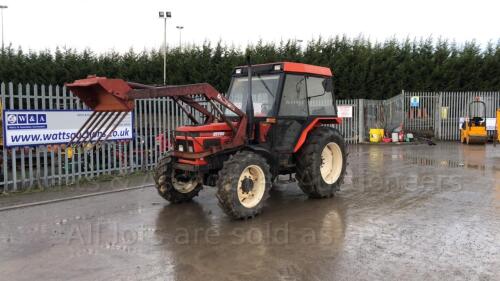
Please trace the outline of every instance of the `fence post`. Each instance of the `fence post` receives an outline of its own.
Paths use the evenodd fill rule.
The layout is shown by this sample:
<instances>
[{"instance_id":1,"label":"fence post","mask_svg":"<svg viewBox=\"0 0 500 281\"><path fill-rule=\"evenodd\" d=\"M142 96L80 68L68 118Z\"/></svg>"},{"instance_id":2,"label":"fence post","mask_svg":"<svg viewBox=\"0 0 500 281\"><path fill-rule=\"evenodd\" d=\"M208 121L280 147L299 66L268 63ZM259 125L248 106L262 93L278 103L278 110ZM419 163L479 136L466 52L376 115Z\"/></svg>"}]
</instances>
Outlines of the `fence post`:
<instances>
[{"instance_id":1,"label":"fence post","mask_svg":"<svg viewBox=\"0 0 500 281\"><path fill-rule=\"evenodd\" d=\"M2 145L2 158L4 162L3 163L3 186L0 190L0 194L2 192L7 192L8 186L8 159L7 148ZM0 106L4 111L6 108L6 102L5 104L6 98L6 85L3 81L0 85L0 100L1 104ZM4 141L3 138L2 141Z\"/></svg>"},{"instance_id":2,"label":"fence post","mask_svg":"<svg viewBox=\"0 0 500 281\"><path fill-rule=\"evenodd\" d=\"M364 142L365 134L364 114L364 99L358 99L358 135L359 143L360 143Z\"/></svg>"},{"instance_id":3,"label":"fence post","mask_svg":"<svg viewBox=\"0 0 500 281\"><path fill-rule=\"evenodd\" d=\"M16 167L17 169L17 162L16 164L17 157L16 152L17 148L15 147L11 149L11 155L12 161L11 166L12 170L12 185L13 191L17 191L17 180L18 182L17 176L17 172ZM9 90L9 109L14 109L14 86L12 82L10 82L8 86Z\"/></svg>"},{"instance_id":4,"label":"fence post","mask_svg":"<svg viewBox=\"0 0 500 281\"><path fill-rule=\"evenodd\" d=\"M439 92L438 94L437 105L436 104L437 110L437 116L435 124L435 134L437 138L437 139L441 140L442 138L441 139L442 134L441 134L442 114L442 92Z\"/></svg>"},{"instance_id":5,"label":"fence post","mask_svg":"<svg viewBox=\"0 0 500 281\"><path fill-rule=\"evenodd\" d=\"M401 115L402 119L401 119L402 121L402 125L403 129L404 129L406 125L405 114L406 110L405 93L404 89L403 89L401 94L402 98L402 113L401 111L402 117Z\"/></svg>"}]
</instances>

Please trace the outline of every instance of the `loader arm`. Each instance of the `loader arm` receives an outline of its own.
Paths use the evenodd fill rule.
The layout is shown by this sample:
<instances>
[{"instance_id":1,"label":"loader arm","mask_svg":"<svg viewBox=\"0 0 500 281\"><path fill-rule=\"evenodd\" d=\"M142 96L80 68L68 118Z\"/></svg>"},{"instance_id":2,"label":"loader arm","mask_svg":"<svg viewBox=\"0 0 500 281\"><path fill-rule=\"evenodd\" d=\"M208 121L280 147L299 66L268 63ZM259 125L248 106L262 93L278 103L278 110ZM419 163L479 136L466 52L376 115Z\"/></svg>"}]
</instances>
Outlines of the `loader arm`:
<instances>
[{"instance_id":1,"label":"loader arm","mask_svg":"<svg viewBox=\"0 0 500 281\"><path fill-rule=\"evenodd\" d=\"M133 111L136 99L172 98L195 124L199 124L196 119L184 105L188 106L199 112L205 117L204 124L208 124L217 120L222 120L233 130L234 142L239 145L245 141L245 132L247 119L245 114L239 108L217 91L214 87L207 83L158 87L129 82L119 79L110 79L103 77L91 76L65 85L71 92L82 100L82 102L94 111L68 144L69 146L91 141L97 133L101 133L95 142L98 143L107 139L129 112ZM222 112L218 105L228 109L236 114L239 119L236 126ZM209 110L192 97L202 97L204 101L210 103L217 114Z\"/></svg>"}]
</instances>

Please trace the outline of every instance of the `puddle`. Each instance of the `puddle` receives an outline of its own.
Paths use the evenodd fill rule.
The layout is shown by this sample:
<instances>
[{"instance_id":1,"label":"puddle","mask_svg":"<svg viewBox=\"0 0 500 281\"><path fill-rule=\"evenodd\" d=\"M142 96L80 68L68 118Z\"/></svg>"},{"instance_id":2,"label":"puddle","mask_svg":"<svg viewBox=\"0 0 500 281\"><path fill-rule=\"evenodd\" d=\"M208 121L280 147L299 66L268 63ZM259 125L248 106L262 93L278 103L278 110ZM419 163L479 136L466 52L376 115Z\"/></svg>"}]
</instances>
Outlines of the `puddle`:
<instances>
[{"instance_id":1,"label":"puddle","mask_svg":"<svg viewBox=\"0 0 500 281\"><path fill-rule=\"evenodd\" d=\"M484 171L489 171L500 172L500 167L494 166L488 166L480 164L463 162L461 161L450 160L440 159L435 159L420 157L405 156L402 158L408 162L408 163L420 166L426 166L446 168L461 168L477 170Z\"/></svg>"}]
</instances>

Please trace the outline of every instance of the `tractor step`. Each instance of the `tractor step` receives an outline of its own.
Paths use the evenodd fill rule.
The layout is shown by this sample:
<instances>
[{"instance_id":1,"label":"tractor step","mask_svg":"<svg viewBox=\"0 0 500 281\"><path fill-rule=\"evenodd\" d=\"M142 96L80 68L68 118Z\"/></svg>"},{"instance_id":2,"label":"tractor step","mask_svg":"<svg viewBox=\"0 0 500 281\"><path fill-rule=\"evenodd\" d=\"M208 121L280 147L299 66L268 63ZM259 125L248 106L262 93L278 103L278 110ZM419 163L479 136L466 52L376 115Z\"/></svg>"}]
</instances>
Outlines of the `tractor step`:
<instances>
[{"instance_id":1,"label":"tractor step","mask_svg":"<svg viewBox=\"0 0 500 281\"><path fill-rule=\"evenodd\" d=\"M280 177L278 176L275 182L277 184L288 184L297 182L296 178L291 176L293 175L291 174L290 174L288 179L280 179Z\"/></svg>"}]
</instances>

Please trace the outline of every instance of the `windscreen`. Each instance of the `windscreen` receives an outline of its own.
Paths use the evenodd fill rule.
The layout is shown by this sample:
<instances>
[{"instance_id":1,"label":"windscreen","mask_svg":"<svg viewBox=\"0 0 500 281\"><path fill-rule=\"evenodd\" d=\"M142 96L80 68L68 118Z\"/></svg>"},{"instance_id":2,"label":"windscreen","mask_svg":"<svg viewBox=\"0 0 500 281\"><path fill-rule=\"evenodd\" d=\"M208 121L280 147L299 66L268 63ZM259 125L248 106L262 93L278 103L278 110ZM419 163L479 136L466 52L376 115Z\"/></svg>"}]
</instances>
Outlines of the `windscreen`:
<instances>
[{"instance_id":1,"label":"windscreen","mask_svg":"<svg viewBox=\"0 0 500 281\"><path fill-rule=\"evenodd\" d=\"M266 117L271 115L278 88L280 74L275 74L273 75L256 75L252 77L252 95L254 112L254 116L259 117ZM248 77L238 77L233 79L230 89L228 93L229 100L244 112L246 107L249 81ZM225 114L228 116L235 116L235 114L229 110L226 109Z\"/></svg>"}]
</instances>

